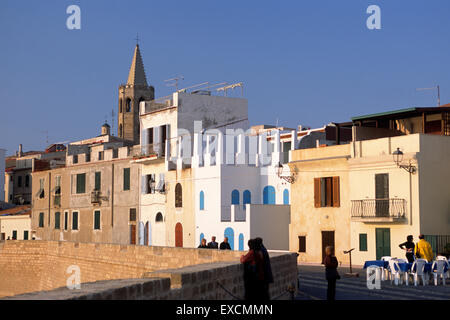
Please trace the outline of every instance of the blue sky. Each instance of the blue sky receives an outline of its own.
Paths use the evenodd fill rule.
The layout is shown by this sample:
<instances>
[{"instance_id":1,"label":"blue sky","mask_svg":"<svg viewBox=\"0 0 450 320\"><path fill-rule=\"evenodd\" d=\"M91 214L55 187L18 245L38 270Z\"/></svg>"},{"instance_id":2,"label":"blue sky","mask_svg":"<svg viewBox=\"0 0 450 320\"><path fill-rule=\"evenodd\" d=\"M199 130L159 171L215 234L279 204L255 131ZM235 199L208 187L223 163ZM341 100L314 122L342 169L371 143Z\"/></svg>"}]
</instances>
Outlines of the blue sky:
<instances>
[{"instance_id":1,"label":"blue sky","mask_svg":"<svg viewBox=\"0 0 450 320\"><path fill-rule=\"evenodd\" d=\"M111 121L111 109L117 111L118 86L126 81L138 31L148 80L155 88L157 97L167 95L170 91L163 80L182 74L185 78L182 87L204 82L244 82L251 124L278 124L293 127L300 124L316 127L327 123L348 121L353 116L415 106L433 106L437 104L435 91L416 91L417 88L441 85L441 104L450 103L450 4L449 0L417 1L335 0L225 1L200 0L188 1L142 1L134 0L96 1L56 0L36 1L2 0L0 11L0 147L6 148L11 155L22 142L25 151L45 148L48 133L48 143L71 141L97 135L106 117ZM81 7L81 30L67 30L66 25L66 7L75 3ZM381 7L381 30L370 30L366 28L367 8L371 3Z\"/></svg>"}]
</instances>

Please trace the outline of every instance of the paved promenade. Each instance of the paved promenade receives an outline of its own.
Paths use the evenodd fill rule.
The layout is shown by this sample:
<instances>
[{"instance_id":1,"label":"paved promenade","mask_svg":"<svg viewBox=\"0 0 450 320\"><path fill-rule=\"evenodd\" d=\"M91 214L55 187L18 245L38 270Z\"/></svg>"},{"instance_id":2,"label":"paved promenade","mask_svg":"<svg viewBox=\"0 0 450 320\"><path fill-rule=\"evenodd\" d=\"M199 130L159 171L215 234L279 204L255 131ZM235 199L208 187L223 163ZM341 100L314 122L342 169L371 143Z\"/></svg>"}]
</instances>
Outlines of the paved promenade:
<instances>
[{"instance_id":1,"label":"paved promenade","mask_svg":"<svg viewBox=\"0 0 450 320\"><path fill-rule=\"evenodd\" d=\"M341 267L338 270L342 278L337 282L336 295L336 300L417 300L429 299L436 300L450 300L450 279L446 279L446 287L441 282L438 286L430 285L424 286L419 284L416 288L413 283L408 286L404 284L396 286L388 281L383 281L379 290L375 289L369 290L366 285L366 270L358 268L353 268L353 272L359 273L359 278L353 278L345 277L345 273L349 272L349 268ZM326 300L327 281L325 279L324 266L299 265L299 286L300 293L297 297L298 300Z\"/></svg>"}]
</instances>

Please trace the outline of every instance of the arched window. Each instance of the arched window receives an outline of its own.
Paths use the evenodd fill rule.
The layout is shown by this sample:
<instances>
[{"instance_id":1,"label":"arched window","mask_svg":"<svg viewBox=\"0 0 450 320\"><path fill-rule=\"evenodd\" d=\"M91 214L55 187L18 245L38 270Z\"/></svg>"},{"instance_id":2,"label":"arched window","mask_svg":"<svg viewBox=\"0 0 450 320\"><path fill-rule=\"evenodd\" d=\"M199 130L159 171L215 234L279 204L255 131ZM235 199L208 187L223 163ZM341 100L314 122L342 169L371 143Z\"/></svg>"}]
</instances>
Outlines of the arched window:
<instances>
[{"instance_id":1,"label":"arched window","mask_svg":"<svg viewBox=\"0 0 450 320\"><path fill-rule=\"evenodd\" d=\"M131 110L131 100L129 97L126 101L126 112L130 112Z\"/></svg>"},{"instance_id":2,"label":"arched window","mask_svg":"<svg viewBox=\"0 0 450 320\"><path fill-rule=\"evenodd\" d=\"M163 216L161 212L159 212L156 214L155 221L156 222L163 222Z\"/></svg>"},{"instance_id":3,"label":"arched window","mask_svg":"<svg viewBox=\"0 0 450 320\"><path fill-rule=\"evenodd\" d=\"M175 207L178 208L182 207L182 187L180 183L178 183L175 188Z\"/></svg>"},{"instance_id":4,"label":"arched window","mask_svg":"<svg viewBox=\"0 0 450 320\"><path fill-rule=\"evenodd\" d=\"M232 191L231 196L231 204L236 205L238 205L240 201L239 196L239 191L235 189L235 190Z\"/></svg>"},{"instance_id":5,"label":"arched window","mask_svg":"<svg viewBox=\"0 0 450 320\"><path fill-rule=\"evenodd\" d=\"M202 190L200 193L200 210L204 210L204 200L205 202L204 197L204 193Z\"/></svg>"},{"instance_id":6,"label":"arched window","mask_svg":"<svg viewBox=\"0 0 450 320\"><path fill-rule=\"evenodd\" d=\"M249 190L245 190L243 193L243 208L245 209L246 205L245 207L246 204L251 204L251 192Z\"/></svg>"},{"instance_id":7,"label":"arched window","mask_svg":"<svg viewBox=\"0 0 450 320\"><path fill-rule=\"evenodd\" d=\"M287 189L286 188L283 192L283 204L285 205L289 205L289 190Z\"/></svg>"},{"instance_id":8,"label":"arched window","mask_svg":"<svg viewBox=\"0 0 450 320\"><path fill-rule=\"evenodd\" d=\"M225 229L224 233L224 237L227 237L228 239L228 243L230 244L231 250L234 250L234 230L231 228L229 227Z\"/></svg>"},{"instance_id":9,"label":"arched window","mask_svg":"<svg viewBox=\"0 0 450 320\"><path fill-rule=\"evenodd\" d=\"M244 235L241 233L239 236L239 251L243 251L244 249Z\"/></svg>"},{"instance_id":10,"label":"arched window","mask_svg":"<svg viewBox=\"0 0 450 320\"><path fill-rule=\"evenodd\" d=\"M122 128L122 124L120 124L119 127L119 137L122 137L123 136L122 132L123 134L122 130L123 132Z\"/></svg>"},{"instance_id":11,"label":"arched window","mask_svg":"<svg viewBox=\"0 0 450 320\"><path fill-rule=\"evenodd\" d=\"M123 101L121 97L119 100L119 113L122 113L123 111Z\"/></svg>"},{"instance_id":12,"label":"arched window","mask_svg":"<svg viewBox=\"0 0 450 320\"><path fill-rule=\"evenodd\" d=\"M275 204L275 188L272 186L266 186L263 190L263 204Z\"/></svg>"}]
</instances>

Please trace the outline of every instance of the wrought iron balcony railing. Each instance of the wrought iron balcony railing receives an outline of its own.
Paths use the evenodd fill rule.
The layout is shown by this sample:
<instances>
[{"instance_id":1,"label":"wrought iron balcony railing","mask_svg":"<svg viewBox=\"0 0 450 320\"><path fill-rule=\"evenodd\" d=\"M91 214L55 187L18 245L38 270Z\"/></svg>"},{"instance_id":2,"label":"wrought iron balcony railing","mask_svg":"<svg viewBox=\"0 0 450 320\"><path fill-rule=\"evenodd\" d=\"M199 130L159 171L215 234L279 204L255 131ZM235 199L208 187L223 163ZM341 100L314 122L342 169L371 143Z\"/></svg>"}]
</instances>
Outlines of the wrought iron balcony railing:
<instances>
[{"instance_id":1,"label":"wrought iron balcony railing","mask_svg":"<svg viewBox=\"0 0 450 320\"><path fill-rule=\"evenodd\" d=\"M392 198L388 199L373 199L355 200L351 200L352 205L351 208L351 218L393 218L397 219L404 218L406 214L406 200L397 198Z\"/></svg>"}]
</instances>

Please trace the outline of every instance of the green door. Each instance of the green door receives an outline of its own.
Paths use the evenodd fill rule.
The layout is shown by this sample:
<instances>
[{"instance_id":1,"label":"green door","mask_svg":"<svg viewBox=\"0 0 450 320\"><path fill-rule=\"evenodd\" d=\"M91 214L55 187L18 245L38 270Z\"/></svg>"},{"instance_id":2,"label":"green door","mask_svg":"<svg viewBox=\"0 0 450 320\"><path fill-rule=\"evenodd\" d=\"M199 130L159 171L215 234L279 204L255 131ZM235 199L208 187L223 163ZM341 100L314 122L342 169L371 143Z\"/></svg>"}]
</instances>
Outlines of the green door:
<instances>
[{"instance_id":1,"label":"green door","mask_svg":"<svg viewBox=\"0 0 450 320\"><path fill-rule=\"evenodd\" d=\"M376 259L379 260L384 256L390 256L391 254L390 241L390 229L388 228L376 228Z\"/></svg>"}]
</instances>

